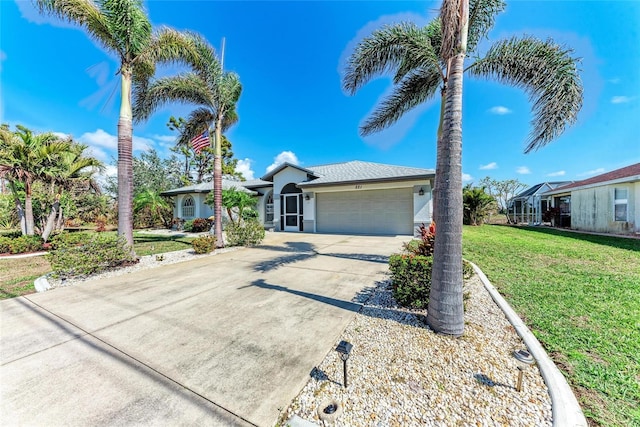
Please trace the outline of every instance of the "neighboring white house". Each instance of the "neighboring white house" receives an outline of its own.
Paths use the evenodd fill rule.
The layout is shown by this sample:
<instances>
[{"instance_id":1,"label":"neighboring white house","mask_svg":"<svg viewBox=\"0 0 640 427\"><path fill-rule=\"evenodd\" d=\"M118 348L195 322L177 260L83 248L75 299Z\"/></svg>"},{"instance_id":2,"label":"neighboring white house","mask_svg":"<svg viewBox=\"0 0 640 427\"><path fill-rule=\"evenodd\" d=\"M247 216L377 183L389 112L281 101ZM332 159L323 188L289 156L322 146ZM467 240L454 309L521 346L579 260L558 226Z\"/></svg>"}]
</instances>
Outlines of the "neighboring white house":
<instances>
[{"instance_id":1,"label":"neighboring white house","mask_svg":"<svg viewBox=\"0 0 640 427\"><path fill-rule=\"evenodd\" d=\"M515 196L509 201L508 210L508 214L511 221L516 224L521 223L527 223L533 225L538 225L542 223L543 219L543 214L548 210L549 206L547 197L543 197L542 194L559 187L572 183L574 181L563 181L561 182L546 182L537 184L531 187Z\"/></svg>"},{"instance_id":2,"label":"neighboring white house","mask_svg":"<svg viewBox=\"0 0 640 427\"><path fill-rule=\"evenodd\" d=\"M432 216L432 192L435 170L422 169L358 161L308 167L303 167L287 163L282 164L258 180L240 182L234 181L224 181L223 186L242 186L258 195L257 208L261 222L268 228L278 231L396 235L412 235L421 223L430 224ZM168 191L161 194L174 197L174 216L183 219L212 216L212 209L203 203L207 193L212 190L212 183L206 183Z\"/></svg>"},{"instance_id":3,"label":"neighboring white house","mask_svg":"<svg viewBox=\"0 0 640 427\"><path fill-rule=\"evenodd\" d=\"M640 234L640 163L632 165L545 192L542 196L546 197L552 207L568 206L570 218L567 224L561 224L577 230L621 234Z\"/></svg>"}]
</instances>

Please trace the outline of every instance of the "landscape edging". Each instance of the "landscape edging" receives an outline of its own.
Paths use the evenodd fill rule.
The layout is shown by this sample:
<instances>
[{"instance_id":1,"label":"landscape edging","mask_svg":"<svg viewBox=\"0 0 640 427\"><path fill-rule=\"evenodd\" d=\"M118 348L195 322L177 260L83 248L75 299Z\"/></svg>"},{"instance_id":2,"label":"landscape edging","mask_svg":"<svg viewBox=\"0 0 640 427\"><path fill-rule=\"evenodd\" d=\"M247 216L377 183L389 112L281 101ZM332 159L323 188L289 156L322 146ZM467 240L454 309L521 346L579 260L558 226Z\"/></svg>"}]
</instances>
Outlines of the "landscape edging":
<instances>
[{"instance_id":1,"label":"landscape edging","mask_svg":"<svg viewBox=\"0 0 640 427\"><path fill-rule=\"evenodd\" d=\"M493 299L503 312L525 344L534 358L549 391L552 409L552 422L554 427L587 427L587 423L581 408L574 394L563 375L548 355L537 339L503 297L498 292L478 266L470 262L483 284Z\"/></svg>"}]
</instances>

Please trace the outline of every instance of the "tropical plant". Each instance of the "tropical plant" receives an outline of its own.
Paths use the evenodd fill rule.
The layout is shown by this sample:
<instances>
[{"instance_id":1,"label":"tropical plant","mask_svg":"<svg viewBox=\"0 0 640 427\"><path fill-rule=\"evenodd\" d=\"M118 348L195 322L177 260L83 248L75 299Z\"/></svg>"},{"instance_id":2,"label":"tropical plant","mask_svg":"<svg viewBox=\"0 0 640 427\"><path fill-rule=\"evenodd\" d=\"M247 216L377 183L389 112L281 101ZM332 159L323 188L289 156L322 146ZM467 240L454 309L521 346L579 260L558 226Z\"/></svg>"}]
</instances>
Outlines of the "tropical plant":
<instances>
[{"instance_id":1,"label":"tropical plant","mask_svg":"<svg viewBox=\"0 0 640 427\"><path fill-rule=\"evenodd\" d=\"M48 182L50 201L50 211L42 228L42 238L46 241L53 230L62 224L62 210L60 206L60 200L63 192L68 192L88 194L100 194L100 187L93 177L95 173L103 169L103 164L96 158L85 155L85 151L89 146L74 142L69 137L67 149L59 153L54 164L47 172L46 177Z\"/></svg>"},{"instance_id":2,"label":"tropical plant","mask_svg":"<svg viewBox=\"0 0 640 427\"><path fill-rule=\"evenodd\" d=\"M200 37L192 36L199 59L192 64L193 70L179 75L160 78L147 85L141 85L136 88L136 102L134 108L135 120L145 120L157 109L169 102L182 102L199 105L188 117L179 140L179 144L187 144L196 136L209 129L210 146L211 144L211 129L215 129L214 146L214 214L216 218L222 218L222 132L238 121L236 106L242 90L238 75L232 72L224 72L222 60L217 59L214 48ZM216 246L224 247L221 221L215 221Z\"/></svg>"},{"instance_id":3,"label":"tropical plant","mask_svg":"<svg viewBox=\"0 0 640 427\"><path fill-rule=\"evenodd\" d=\"M244 212L251 209L256 205L257 201L256 197L249 193L235 188L231 188L222 190L222 205L227 210L227 214L231 223L234 224L238 223L239 224L245 219ZM211 206L214 202L214 197L212 197L212 193L209 193L204 203Z\"/></svg>"},{"instance_id":4,"label":"tropical plant","mask_svg":"<svg viewBox=\"0 0 640 427\"><path fill-rule=\"evenodd\" d=\"M156 191L147 189L142 191L135 196L133 201L134 213L134 218L137 225L144 226L152 226L160 224L166 227L170 225L172 218L172 205Z\"/></svg>"},{"instance_id":5,"label":"tropical plant","mask_svg":"<svg viewBox=\"0 0 640 427\"><path fill-rule=\"evenodd\" d=\"M463 196L464 214L463 218L465 224L475 226L482 225L491 210L495 206L495 201L493 197L486 193L484 187L474 187L470 184L467 184L463 189Z\"/></svg>"},{"instance_id":6,"label":"tropical plant","mask_svg":"<svg viewBox=\"0 0 640 427\"><path fill-rule=\"evenodd\" d=\"M464 332L462 287L462 220L463 214L461 169L462 143L462 83L464 70L475 77L490 78L524 89L533 104L533 129L525 153L545 145L564 132L567 127L575 122L582 103L582 88L575 59L571 50L558 45L551 40L543 41L527 36L498 41L483 54L478 52L479 42L487 36L498 14L504 10L506 4L501 0L444 0L438 17L422 28L410 23L386 26L359 42L349 59L343 79L343 88L352 95L369 81L388 72L393 72L394 90L376 109L360 128L361 134L367 135L389 127L409 110L441 93L440 118L437 133L437 154L434 196L434 218L440 229L435 244L430 304L428 311L428 323L437 332L457 336ZM475 61L465 68L464 63L468 53Z\"/></svg>"},{"instance_id":7,"label":"tropical plant","mask_svg":"<svg viewBox=\"0 0 640 427\"><path fill-rule=\"evenodd\" d=\"M4 129L0 135L0 177L7 180L15 201L22 228L23 234L28 235L34 235L34 221L32 201L34 182L52 179L56 169L56 162L60 159L60 155L70 149L70 141L64 141L52 133L35 134L25 127L19 125L14 133ZM24 190L24 206L20 197L20 190Z\"/></svg>"},{"instance_id":8,"label":"tropical plant","mask_svg":"<svg viewBox=\"0 0 640 427\"><path fill-rule=\"evenodd\" d=\"M89 36L99 42L106 50L115 54L120 62L118 72L121 76L121 100L118 124L118 235L123 235L133 255L133 219L132 202L133 198L132 139L131 87L133 80L143 82L155 73L155 63L164 62L188 61L194 58L191 54L189 38L177 31L165 28L153 33L151 24L140 0L34 0L41 12L50 14L76 24L85 29Z\"/></svg>"}]
</instances>

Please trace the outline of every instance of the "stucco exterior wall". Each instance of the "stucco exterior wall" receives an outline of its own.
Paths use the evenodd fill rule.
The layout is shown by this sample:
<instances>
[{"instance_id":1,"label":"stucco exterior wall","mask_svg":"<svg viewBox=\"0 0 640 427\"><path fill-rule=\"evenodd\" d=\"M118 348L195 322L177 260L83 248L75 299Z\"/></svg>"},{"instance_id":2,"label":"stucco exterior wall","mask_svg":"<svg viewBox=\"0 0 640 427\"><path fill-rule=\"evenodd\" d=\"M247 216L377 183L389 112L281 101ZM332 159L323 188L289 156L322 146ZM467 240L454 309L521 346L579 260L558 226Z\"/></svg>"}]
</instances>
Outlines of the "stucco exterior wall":
<instances>
[{"instance_id":1,"label":"stucco exterior wall","mask_svg":"<svg viewBox=\"0 0 640 427\"><path fill-rule=\"evenodd\" d=\"M427 226L432 222L432 212L433 208L432 197L432 191L430 183L414 186L413 191L414 230L414 234L417 235L417 230L423 222ZM419 193L421 188L425 193L421 196Z\"/></svg>"},{"instance_id":2,"label":"stucco exterior wall","mask_svg":"<svg viewBox=\"0 0 640 427\"><path fill-rule=\"evenodd\" d=\"M577 230L623 234L632 234L640 231L640 208L638 199L640 199L640 182L633 183L621 183L576 190L571 192L571 227ZM627 205L627 221L615 221L614 212L614 190L623 188L627 189L628 200Z\"/></svg>"},{"instance_id":3,"label":"stucco exterior wall","mask_svg":"<svg viewBox=\"0 0 640 427\"><path fill-rule=\"evenodd\" d=\"M297 184L298 183L306 180L307 174L304 172L294 168L287 167L273 176L274 207L274 219L273 223L275 231L280 231L280 214L281 210L280 201L280 195L284 186L291 183ZM308 213L306 204L303 208L304 212L303 216L305 220Z\"/></svg>"}]
</instances>

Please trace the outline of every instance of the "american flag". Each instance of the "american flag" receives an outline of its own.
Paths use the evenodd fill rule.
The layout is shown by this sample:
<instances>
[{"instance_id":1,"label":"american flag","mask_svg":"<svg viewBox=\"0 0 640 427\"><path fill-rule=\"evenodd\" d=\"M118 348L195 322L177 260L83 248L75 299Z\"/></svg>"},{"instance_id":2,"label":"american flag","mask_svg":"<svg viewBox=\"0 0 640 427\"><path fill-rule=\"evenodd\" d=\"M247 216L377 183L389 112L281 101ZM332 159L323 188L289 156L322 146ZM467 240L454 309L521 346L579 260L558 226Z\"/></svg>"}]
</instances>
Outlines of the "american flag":
<instances>
[{"instance_id":1,"label":"american flag","mask_svg":"<svg viewBox=\"0 0 640 427\"><path fill-rule=\"evenodd\" d=\"M190 143L193 148L195 152L199 154L202 149L208 146L209 146L209 133L206 129L203 133L193 138L190 142Z\"/></svg>"}]
</instances>

